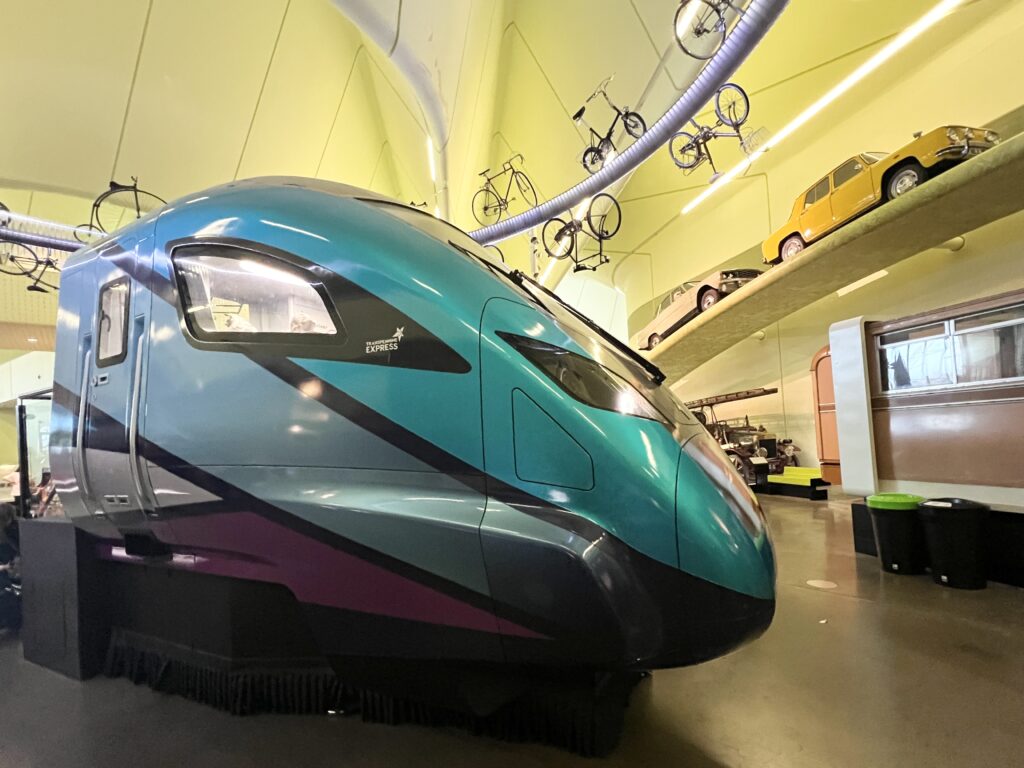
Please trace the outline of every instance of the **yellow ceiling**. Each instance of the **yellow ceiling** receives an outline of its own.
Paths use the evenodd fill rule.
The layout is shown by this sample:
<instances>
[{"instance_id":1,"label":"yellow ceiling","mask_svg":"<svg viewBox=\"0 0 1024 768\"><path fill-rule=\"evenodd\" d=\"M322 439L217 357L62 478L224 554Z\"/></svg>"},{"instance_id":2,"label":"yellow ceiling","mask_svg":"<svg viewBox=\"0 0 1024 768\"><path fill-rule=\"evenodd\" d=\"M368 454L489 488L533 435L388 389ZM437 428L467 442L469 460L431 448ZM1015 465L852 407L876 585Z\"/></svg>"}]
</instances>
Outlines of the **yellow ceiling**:
<instances>
[{"instance_id":1,"label":"yellow ceiling","mask_svg":"<svg viewBox=\"0 0 1024 768\"><path fill-rule=\"evenodd\" d=\"M0 121L0 142L8 149L0 166L0 200L15 210L78 225L88 220L90 201L112 180L139 176L141 186L167 199L234 178L270 174L315 176L367 187L402 200L436 202L426 154L426 120L413 90L390 59L328 0L50 0L9 4L4 16L10 33L0 51L5 78L5 120ZM386 0L377 6L431 77L446 115L450 218L467 229L474 227L469 205L481 171L520 151L542 200L579 181L585 173L577 161L587 139L569 118L600 79L614 73L611 97L641 111L650 126L675 99L695 73L695 65L676 48L670 31L677 0ZM934 3L927 0L794 0L737 77L753 97L751 125L775 129ZM690 277L686 264L664 267L665 254L697 232L701 240L735 229L733 215L748 202L761 220L759 233L816 170L773 170L784 193L764 211L765 182L753 171L699 217L680 225L679 208L708 182L705 170L686 177L660 152L619 190L625 220L608 270L645 259L662 267L618 272L631 304L642 303L672 280ZM53 322L53 300L23 291L19 279L0 274L0 322ZM879 114L877 131L862 141L890 144L913 129ZM1003 0L976 0L958 14L969 24L979 25ZM962 24L944 24L938 42L912 54L916 66L965 28ZM897 88L902 69L890 66L864 87ZM528 256L524 237L502 245L506 257L523 267ZM750 247L751 235L746 231L715 256L720 262ZM723 143L715 157L726 168L739 158L738 150ZM857 100L837 104L832 121L856 111ZM856 137L846 135L828 154L841 158ZM587 111L602 126L611 114L596 105ZM823 125L794 142L821 142Z\"/></svg>"}]
</instances>

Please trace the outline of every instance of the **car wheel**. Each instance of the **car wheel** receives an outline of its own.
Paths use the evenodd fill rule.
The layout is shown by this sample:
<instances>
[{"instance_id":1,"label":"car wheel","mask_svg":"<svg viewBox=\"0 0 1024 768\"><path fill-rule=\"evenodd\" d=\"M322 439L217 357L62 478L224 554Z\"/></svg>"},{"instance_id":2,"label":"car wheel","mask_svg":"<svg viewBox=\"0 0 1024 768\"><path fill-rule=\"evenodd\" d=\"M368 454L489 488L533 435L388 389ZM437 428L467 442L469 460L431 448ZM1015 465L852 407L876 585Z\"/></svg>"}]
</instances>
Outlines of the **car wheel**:
<instances>
[{"instance_id":1,"label":"car wheel","mask_svg":"<svg viewBox=\"0 0 1024 768\"><path fill-rule=\"evenodd\" d=\"M655 348L662 341L662 337L658 334L653 334L649 337L648 344L648 350Z\"/></svg>"},{"instance_id":2,"label":"car wheel","mask_svg":"<svg viewBox=\"0 0 1024 768\"><path fill-rule=\"evenodd\" d=\"M729 453L728 456L737 471L743 479L745 483L749 485L752 481L751 473L746 462L744 461L742 457L734 453Z\"/></svg>"},{"instance_id":3,"label":"car wheel","mask_svg":"<svg viewBox=\"0 0 1024 768\"><path fill-rule=\"evenodd\" d=\"M701 296L699 306L700 311L703 312L709 309L717 303L720 297L719 291L712 288L705 291Z\"/></svg>"},{"instance_id":4,"label":"car wheel","mask_svg":"<svg viewBox=\"0 0 1024 768\"><path fill-rule=\"evenodd\" d=\"M783 242L780 251L780 255L783 261L789 261L802 251L806 247L804 242L799 235L792 235Z\"/></svg>"},{"instance_id":5,"label":"car wheel","mask_svg":"<svg viewBox=\"0 0 1024 768\"><path fill-rule=\"evenodd\" d=\"M890 200L903 195L915 188L926 180L926 172L918 163L909 163L898 170L889 178L886 188L886 198Z\"/></svg>"}]
</instances>

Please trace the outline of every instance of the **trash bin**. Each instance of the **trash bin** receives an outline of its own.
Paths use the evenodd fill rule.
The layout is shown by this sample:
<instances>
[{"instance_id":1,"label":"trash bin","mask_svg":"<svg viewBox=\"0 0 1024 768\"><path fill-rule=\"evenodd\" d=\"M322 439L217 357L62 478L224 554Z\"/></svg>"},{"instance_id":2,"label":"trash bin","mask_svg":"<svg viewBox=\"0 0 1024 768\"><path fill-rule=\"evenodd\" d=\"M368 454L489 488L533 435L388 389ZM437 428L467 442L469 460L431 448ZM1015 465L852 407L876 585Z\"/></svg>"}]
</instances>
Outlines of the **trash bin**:
<instances>
[{"instance_id":1,"label":"trash bin","mask_svg":"<svg viewBox=\"0 0 1024 768\"><path fill-rule=\"evenodd\" d=\"M917 495L898 493L883 493L867 497L866 503L870 512L876 546L883 570L901 574L919 574L924 572L928 564L928 552L922 522L918 513L919 505L924 499Z\"/></svg>"},{"instance_id":2,"label":"trash bin","mask_svg":"<svg viewBox=\"0 0 1024 768\"><path fill-rule=\"evenodd\" d=\"M941 498L922 501L919 505L919 515L923 523L934 581L944 586L963 589L984 589L987 584L987 569L985 529L990 509L986 505L958 498Z\"/></svg>"}]
</instances>

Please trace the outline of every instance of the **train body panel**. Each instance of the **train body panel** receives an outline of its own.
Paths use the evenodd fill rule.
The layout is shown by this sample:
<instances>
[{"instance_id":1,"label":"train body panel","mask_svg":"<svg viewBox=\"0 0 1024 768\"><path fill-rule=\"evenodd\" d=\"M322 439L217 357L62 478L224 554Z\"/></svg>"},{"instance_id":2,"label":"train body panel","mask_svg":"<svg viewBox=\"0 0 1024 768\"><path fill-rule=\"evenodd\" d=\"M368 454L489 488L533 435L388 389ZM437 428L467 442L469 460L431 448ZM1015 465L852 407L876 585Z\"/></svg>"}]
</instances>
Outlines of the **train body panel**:
<instances>
[{"instance_id":1,"label":"train body panel","mask_svg":"<svg viewBox=\"0 0 1024 768\"><path fill-rule=\"evenodd\" d=\"M189 569L195 572L285 585L299 602L324 653L334 658L376 657L600 667L651 667L693 663L727 651L765 630L774 611L774 570L770 541L756 501L705 444L703 430L650 369L525 278L494 263L467 235L426 214L344 186L291 178L232 183L176 202L70 259L62 285L53 413L52 466L69 514L104 543L107 557Z\"/></svg>"}]
</instances>

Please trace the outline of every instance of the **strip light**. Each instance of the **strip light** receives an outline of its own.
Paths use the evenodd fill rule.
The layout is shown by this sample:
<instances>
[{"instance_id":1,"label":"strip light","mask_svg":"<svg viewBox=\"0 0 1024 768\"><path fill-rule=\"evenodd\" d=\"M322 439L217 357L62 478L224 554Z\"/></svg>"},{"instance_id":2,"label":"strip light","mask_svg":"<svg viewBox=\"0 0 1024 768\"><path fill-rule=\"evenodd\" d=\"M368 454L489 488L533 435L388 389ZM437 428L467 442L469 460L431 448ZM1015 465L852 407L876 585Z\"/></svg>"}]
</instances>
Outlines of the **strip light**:
<instances>
[{"instance_id":1,"label":"strip light","mask_svg":"<svg viewBox=\"0 0 1024 768\"><path fill-rule=\"evenodd\" d=\"M880 270L837 290L836 294L840 297L857 290L875 281L883 278L889 275L888 270Z\"/></svg>"},{"instance_id":2,"label":"strip light","mask_svg":"<svg viewBox=\"0 0 1024 768\"><path fill-rule=\"evenodd\" d=\"M942 0L923 16L909 26L880 50L801 113L771 138L766 143L724 174L682 209L681 214L688 214L717 191L743 173L763 154L781 143L829 105L878 68L914 40L959 6L965 0Z\"/></svg>"}]
</instances>

